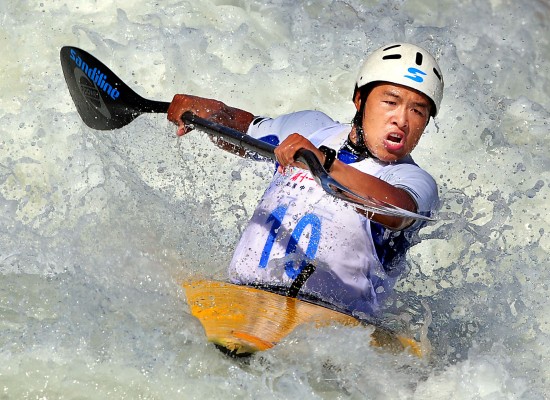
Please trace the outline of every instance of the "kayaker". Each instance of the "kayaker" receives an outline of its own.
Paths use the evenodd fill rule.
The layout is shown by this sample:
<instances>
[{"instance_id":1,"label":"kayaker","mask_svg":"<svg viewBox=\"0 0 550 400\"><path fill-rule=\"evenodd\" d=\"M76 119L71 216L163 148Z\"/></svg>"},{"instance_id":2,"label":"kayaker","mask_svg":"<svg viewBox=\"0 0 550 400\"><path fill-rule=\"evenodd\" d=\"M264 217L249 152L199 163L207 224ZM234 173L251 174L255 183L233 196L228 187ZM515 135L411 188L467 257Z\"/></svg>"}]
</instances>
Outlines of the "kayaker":
<instances>
[{"instance_id":1,"label":"kayaker","mask_svg":"<svg viewBox=\"0 0 550 400\"><path fill-rule=\"evenodd\" d=\"M300 289L299 296L313 296L349 312L376 313L405 267L404 253L413 243L423 222L405 218L366 213L343 201L338 201L327 195L304 166L293 160L299 148L313 151L331 176L354 192L380 199L404 209L427 215L437 210L439 204L437 184L432 176L417 165L410 156L431 118L439 112L444 86L442 73L435 59L424 49L410 43L394 43L374 51L360 68L352 99L357 111L351 124L339 123L320 111L301 111L273 118L255 115L216 100L181 94L175 95L168 112L168 119L178 125L178 135L184 135L192 129L180 120L183 113L190 111L200 117L209 119L275 145L278 169L243 233L229 267L229 278L233 283L289 287L305 267L313 265L315 269ZM218 144L227 150L240 152L233 146L220 140Z\"/></svg>"}]
</instances>

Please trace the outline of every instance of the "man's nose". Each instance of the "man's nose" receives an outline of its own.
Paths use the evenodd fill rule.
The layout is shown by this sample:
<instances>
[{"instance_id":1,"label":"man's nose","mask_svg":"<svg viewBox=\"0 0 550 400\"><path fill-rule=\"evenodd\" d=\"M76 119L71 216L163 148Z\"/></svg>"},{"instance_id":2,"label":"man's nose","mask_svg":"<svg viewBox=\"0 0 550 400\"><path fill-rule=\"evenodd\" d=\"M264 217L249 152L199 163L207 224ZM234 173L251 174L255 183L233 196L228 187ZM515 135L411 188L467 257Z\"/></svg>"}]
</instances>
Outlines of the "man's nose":
<instances>
[{"instance_id":1,"label":"man's nose","mask_svg":"<svg viewBox=\"0 0 550 400\"><path fill-rule=\"evenodd\" d=\"M401 107L396 108L393 114L392 119L392 123L393 123L401 129L406 128L408 125L408 118L407 111L405 107L401 106Z\"/></svg>"}]
</instances>

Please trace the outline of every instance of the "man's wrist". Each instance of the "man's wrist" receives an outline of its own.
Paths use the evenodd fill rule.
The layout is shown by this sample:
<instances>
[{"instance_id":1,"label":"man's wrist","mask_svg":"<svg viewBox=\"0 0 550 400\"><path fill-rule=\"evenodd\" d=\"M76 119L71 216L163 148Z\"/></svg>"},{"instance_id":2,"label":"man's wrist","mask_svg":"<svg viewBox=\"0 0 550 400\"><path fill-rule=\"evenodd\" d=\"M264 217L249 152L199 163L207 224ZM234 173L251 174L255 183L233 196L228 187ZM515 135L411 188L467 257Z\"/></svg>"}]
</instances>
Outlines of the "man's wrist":
<instances>
[{"instance_id":1,"label":"man's wrist","mask_svg":"<svg viewBox=\"0 0 550 400\"><path fill-rule=\"evenodd\" d=\"M323 153L325 157L324 161L323 166L326 172L330 172L330 170L336 158L336 151L333 149L326 146L320 146L319 149Z\"/></svg>"}]
</instances>

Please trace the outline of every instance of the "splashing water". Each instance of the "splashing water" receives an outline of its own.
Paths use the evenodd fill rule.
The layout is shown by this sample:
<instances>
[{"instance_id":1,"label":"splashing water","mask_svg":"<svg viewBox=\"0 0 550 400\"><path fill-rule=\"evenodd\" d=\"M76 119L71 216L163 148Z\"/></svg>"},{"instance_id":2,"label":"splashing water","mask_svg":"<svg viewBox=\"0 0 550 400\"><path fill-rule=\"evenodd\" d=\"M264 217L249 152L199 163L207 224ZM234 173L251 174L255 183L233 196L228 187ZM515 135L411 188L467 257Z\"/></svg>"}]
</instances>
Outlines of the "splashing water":
<instances>
[{"instance_id":1,"label":"splashing water","mask_svg":"<svg viewBox=\"0 0 550 400\"><path fill-rule=\"evenodd\" d=\"M451 399L508 398L541 399L550 395L550 369L544 361L550 357L548 200L550 160L546 141L550 104L549 35L550 7L545 1L475 0L461 2L425 0L375 2L364 0L303 2L238 0L149 2L100 0L71 5L61 2L2 2L3 21L0 38L5 52L0 64L0 277L0 392L3 398L446 398ZM59 48L70 44L90 51L144 97L170 102L172 94L184 92L218 99L254 113L273 116L301 109L316 108L344 122L354 114L350 99L357 67L369 52L390 41L412 41L435 53L445 74L446 90L440 115L428 128L414 154L417 162L437 178L443 203L438 222L421 231L422 241L408 253L409 273L399 281L394 311L403 324L430 339L433 350L429 361L380 353L367 346L368 331L353 328L299 329L276 347L243 363L227 358L206 343L200 324L190 315L179 282L196 275L223 279L234 245L272 173L272 165L236 158L217 149L200 130L178 140L163 115L144 115L120 131L93 132L81 123L64 83L59 62Z\"/></svg>"}]
</instances>

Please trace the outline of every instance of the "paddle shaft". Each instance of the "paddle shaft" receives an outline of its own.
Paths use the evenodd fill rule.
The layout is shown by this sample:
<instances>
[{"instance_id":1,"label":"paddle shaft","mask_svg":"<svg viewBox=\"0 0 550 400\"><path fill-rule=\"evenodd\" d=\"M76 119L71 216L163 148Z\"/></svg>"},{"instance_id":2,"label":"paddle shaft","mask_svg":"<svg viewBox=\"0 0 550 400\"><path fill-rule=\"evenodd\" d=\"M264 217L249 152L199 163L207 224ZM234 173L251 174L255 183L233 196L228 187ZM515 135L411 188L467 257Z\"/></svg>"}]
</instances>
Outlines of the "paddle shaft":
<instances>
[{"instance_id":1,"label":"paddle shaft","mask_svg":"<svg viewBox=\"0 0 550 400\"><path fill-rule=\"evenodd\" d=\"M197 116L190 112L187 112L182 115L182 120L185 122L195 124L199 126L209 134L213 136L219 135L221 137L226 141L238 147L253 151L258 154L269 159L276 161L274 153L275 146L257 139L231 128Z\"/></svg>"},{"instance_id":2,"label":"paddle shaft","mask_svg":"<svg viewBox=\"0 0 550 400\"><path fill-rule=\"evenodd\" d=\"M145 100L142 104L140 110L143 113L167 113L170 103L161 101L157 101L144 99Z\"/></svg>"},{"instance_id":3,"label":"paddle shaft","mask_svg":"<svg viewBox=\"0 0 550 400\"><path fill-rule=\"evenodd\" d=\"M277 147L236 130L197 116L189 112L182 114L182 120L186 122L195 124L199 126L209 134L213 136L219 135L227 142L237 146L254 152L268 159L276 161L274 150ZM315 154L309 150L303 149L299 149L296 154L295 159L307 165L314 177L322 177L327 174Z\"/></svg>"}]
</instances>

